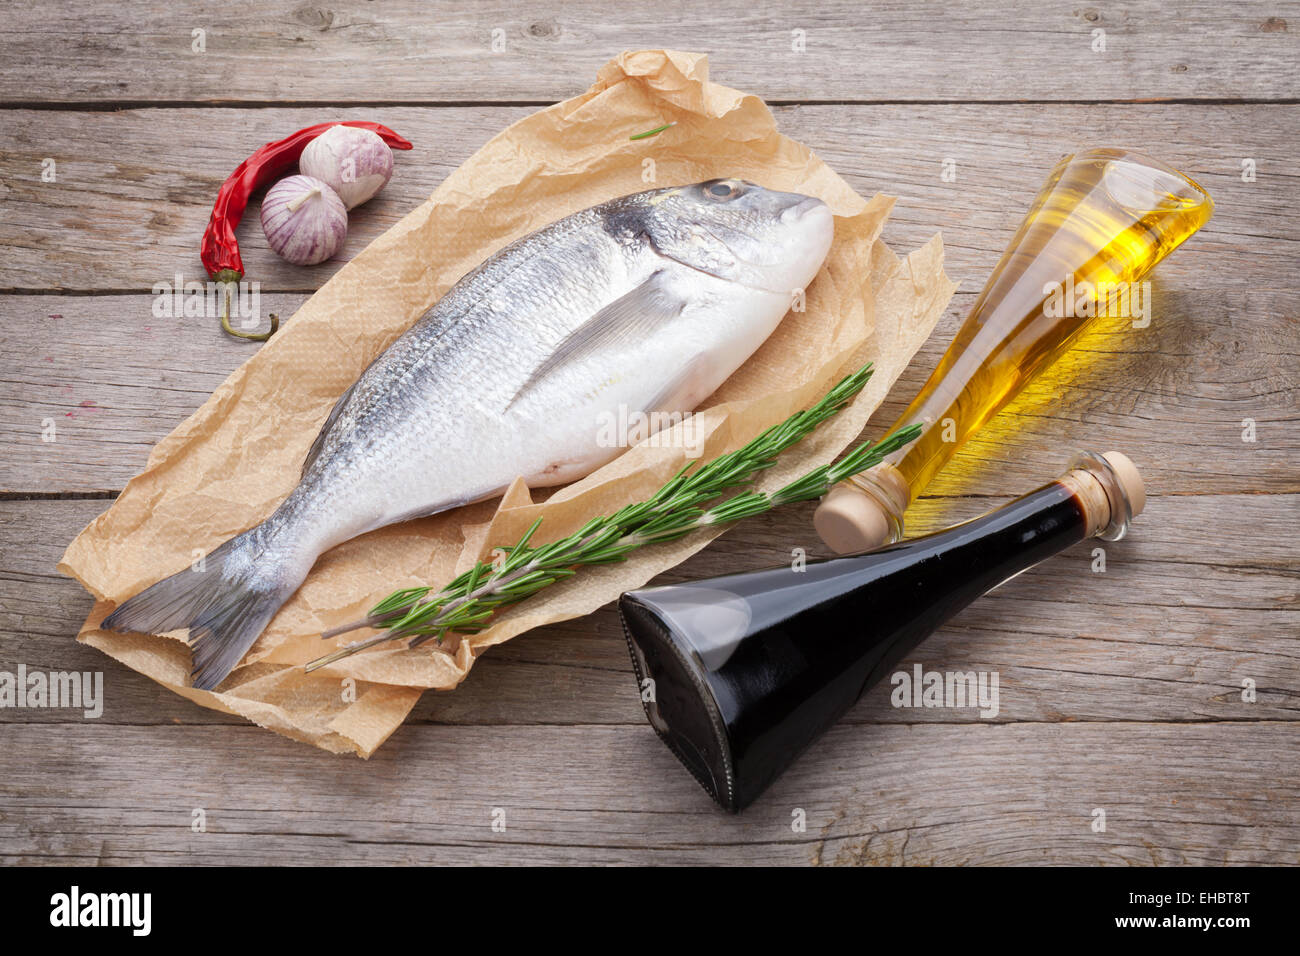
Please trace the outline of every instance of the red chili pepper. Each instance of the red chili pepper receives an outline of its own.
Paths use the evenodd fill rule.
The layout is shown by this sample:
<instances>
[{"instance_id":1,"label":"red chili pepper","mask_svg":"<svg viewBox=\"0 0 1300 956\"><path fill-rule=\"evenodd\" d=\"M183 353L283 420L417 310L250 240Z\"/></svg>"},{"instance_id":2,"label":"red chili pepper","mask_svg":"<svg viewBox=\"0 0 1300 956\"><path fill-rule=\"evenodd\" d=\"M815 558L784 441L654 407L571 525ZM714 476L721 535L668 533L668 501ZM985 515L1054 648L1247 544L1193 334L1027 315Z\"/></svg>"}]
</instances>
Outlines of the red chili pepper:
<instances>
[{"instance_id":1,"label":"red chili pepper","mask_svg":"<svg viewBox=\"0 0 1300 956\"><path fill-rule=\"evenodd\" d=\"M392 149L411 150L412 144L384 125L363 121L336 121L317 124L300 130L281 140L265 144L238 166L222 186L215 201L209 224L202 239L201 258L211 278L218 283L237 283L245 274L235 234L252 192L283 175L295 166L308 143L329 128L339 125L368 129L378 134ZM278 319L273 313L271 330L261 335L236 331L229 324L229 290L221 326L232 335L259 341L267 340L278 328Z\"/></svg>"}]
</instances>

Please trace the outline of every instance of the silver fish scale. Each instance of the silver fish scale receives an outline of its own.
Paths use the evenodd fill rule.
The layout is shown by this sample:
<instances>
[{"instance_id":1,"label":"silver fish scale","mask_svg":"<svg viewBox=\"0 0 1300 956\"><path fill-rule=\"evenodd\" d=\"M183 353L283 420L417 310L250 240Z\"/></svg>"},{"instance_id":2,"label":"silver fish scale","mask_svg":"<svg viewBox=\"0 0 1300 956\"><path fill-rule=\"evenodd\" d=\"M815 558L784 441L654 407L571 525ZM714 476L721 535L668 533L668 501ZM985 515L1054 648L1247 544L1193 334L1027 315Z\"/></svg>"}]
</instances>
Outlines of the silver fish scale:
<instances>
[{"instance_id":1,"label":"silver fish scale","mask_svg":"<svg viewBox=\"0 0 1300 956\"><path fill-rule=\"evenodd\" d=\"M620 241L604 229L599 209L585 210L507 246L459 282L365 371L344 401L310 470L268 524L273 539L292 529L293 544L324 548L395 520L436 511L492 493L514 476L504 474L468 487L462 483L474 473L475 448L487 435L456 428L469 413L504 424L506 407L533 367L542 363L560 341L598 310L645 280L659 260L647 242ZM457 469L446 468L450 456L460 457Z\"/></svg>"},{"instance_id":2,"label":"silver fish scale","mask_svg":"<svg viewBox=\"0 0 1300 956\"><path fill-rule=\"evenodd\" d=\"M497 494L518 474L534 485L573 480L617 454L618 449L596 447L597 422L600 415L649 412L656 401L688 412L759 345L787 310L780 258L794 256L806 236L821 246L802 281L810 279L829 245L831 216L810 230L791 216L813 199L742 184L749 196L738 202L716 203L705 191L716 182L629 195L572 215L502 248L458 283L369 367L336 407L303 480L261 530L263 548L292 551L306 559L367 530ZM511 401L562 342L606 306L658 275L682 311L665 317L637 341L614 344L590 360L563 367L546 376L516 405ZM779 254L764 267L764 255Z\"/></svg>"}]
</instances>

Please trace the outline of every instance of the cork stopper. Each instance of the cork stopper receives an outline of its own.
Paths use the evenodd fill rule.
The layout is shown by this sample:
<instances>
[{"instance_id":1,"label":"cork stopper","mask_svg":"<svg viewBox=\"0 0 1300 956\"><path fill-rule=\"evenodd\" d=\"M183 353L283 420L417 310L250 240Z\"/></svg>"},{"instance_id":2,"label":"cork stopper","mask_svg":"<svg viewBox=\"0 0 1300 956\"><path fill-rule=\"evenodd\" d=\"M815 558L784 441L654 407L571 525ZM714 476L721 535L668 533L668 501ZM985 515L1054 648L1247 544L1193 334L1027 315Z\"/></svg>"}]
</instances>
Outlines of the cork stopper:
<instances>
[{"instance_id":1,"label":"cork stopper","mask_svg":"<svg viewBox=\"0 0 1300 956\"><path fill-rule=\"evenodd\" d=\"M1083 508L1088 523L1087 534L1109 541L1118 540L1126 536L1131 520L1145 508L1145 488L1139 472L1127 456L1114 451L1103 454L1082 450L1070 462L1070 471L1058 479L1074 492Z\"/></svg>"},{"instance_id":2,"label":"cork stopper","mask_svg":"<svg viewBox=\"0 0 1300 956\"><path fill-rule=\"evenodd\" d=\"M839 484L830 490L814 513L814 527L822 541L836 553L842 554L871 549L888 541L890 532L888 521L879 503L862 491L846 484Z\"/></svg>"},{"instance_id":3,"label":"cork stopper","mask_svg":"<svg viewBox=\"0 0 1300 956\"><path fill-rule=\"evenodd\" d=\"M897 469L888 464L880 464L863 474L837 485L828 492L814 513L814 527L822 541L836 553L844 554L871 550L900 539L902 531L902 514L910 499L907 483Z\"/></svg>"},{"instance_id":4,"label":"cork stopper","mask_svg":"<svg viewBox=\"0 0 1300 956\"><path fill-rule=\"evenodd\" d=\"M1136 516L1144 510L1146 497L1143 479L1132 461L1125 455L1116 451L1109 451L1101 455L1110 465L1129 503L1132 516Z\"/></svg>"}]
</instances>

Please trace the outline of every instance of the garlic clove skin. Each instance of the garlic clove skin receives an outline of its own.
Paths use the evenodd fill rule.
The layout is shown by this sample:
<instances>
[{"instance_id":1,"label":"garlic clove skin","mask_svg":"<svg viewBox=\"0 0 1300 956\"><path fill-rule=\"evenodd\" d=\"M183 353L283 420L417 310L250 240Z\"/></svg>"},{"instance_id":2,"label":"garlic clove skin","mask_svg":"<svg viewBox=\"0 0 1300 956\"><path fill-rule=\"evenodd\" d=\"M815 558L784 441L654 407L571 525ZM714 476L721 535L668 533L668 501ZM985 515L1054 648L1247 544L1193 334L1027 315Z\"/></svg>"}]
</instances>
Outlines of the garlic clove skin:
<instances>
[{"instance_id":1,"label":"garlic clove skin","mask_svg":"<svg viewBox=\"0 0 1300 956\"><path fill-rule=\"evenodd\" d=\"M281 180L269 189L261 205L261 223L269 245L282 258L295 265L313 265L325 261L338 252L346 239L348 222L347 212L343 201L332 188L319 179L304 175L294 175Z\"/></svg>"},{"instance_id":2,"label":"garlic clove skin","mask_svg":"<svg viewBox=\"0 0 1300 956\"><path fill-rule=\"evenodd\" d=\"M339 125L330 128L308 143L299 159L300 172L321 180L334 189L349 209L368 201L391 179L394 163L392 151L379 135L370 130Z\"/></svg>"}]
</instances>

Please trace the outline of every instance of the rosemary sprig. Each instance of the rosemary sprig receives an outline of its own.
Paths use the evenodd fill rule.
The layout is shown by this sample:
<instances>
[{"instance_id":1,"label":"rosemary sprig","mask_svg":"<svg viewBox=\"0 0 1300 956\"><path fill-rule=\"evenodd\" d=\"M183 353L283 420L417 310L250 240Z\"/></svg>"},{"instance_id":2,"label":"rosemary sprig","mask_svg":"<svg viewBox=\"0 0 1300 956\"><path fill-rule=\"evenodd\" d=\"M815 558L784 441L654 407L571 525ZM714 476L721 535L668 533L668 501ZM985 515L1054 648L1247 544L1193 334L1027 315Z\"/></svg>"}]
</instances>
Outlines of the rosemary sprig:
<instances>
[{"instance_id":1,"label":"rosemary sprig","mask_svg":"<svg viewBox=\"0 0 1300 956\"><path fill-rule=\"evenodd\" d=\"M353 642L306 665L310 671L376 645L409 637L411 647L452 632L474 633L485 629L499 608L521 601L559 580L572 576L578 567L614 563L643 545L673 541L700 529L760 514L780 505L817 498L846 477L871 467L916 438L921 426L906 427L876 444L862 443L837 463L820 466L772 493L744 491L720 503L713 502L775 464L778 456L848 404L872 376L870 363L835 385L818 403L773 426L737 450L719 456L692 471L689 463L647 500L626 506L612 514L594 518L573 534L537 548L529 545L542 520L537 520L514 546L499 549L503 556L495 562L479 562L437 592L428 586L398 590L377 604L363 620L327 631L324 639L367 626L385 631L374 638Z\"/></svg>"}]
</instances>

